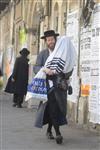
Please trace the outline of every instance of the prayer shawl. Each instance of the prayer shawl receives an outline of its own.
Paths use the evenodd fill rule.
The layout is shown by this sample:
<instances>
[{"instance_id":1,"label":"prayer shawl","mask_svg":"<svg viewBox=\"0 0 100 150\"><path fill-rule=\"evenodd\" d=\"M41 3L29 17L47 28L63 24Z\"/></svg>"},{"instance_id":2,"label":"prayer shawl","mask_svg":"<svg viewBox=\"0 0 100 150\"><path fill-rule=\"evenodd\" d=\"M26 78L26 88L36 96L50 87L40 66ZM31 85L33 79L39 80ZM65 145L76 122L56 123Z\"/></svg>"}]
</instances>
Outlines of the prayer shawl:
<instances>
[{"instance_id":1,"label":"prayer shawl","mask_svg":"<svg viewBox=\"0 0 100 150\"><path fill-rule=\"evenodd\" d=\"M46 67L56 71L56 73L61 73L59 72L67 73L71 71L74 67L76 59L76 53L72 43L71 44L70 38L66 37L67 36L63 36L58 39L54 50L50 55L47 60L45 64Z\"/></svg>"},{"instance_id":2,"label":"prayer shawl","mask_svg":"<svg viewBox=\"0 0 100 150\"><path fill-rule=\"evenodd\" d=\"M74 67L76 58L76 53L74 48L70 40L71 39L65 36L61 36L63 37L59 37L56 43L54 50L47 59L45 63L44 67L51 68L49 69L55 70L55 71L57 74L61 72L66 73L70 72ZM43 101L47 100L47 96L46 81L46 74L43 72L42 67L40 70L33 79L32 83L28 85L28 89L26 97L26 101L32 97L33 97L40 100L45 100Z\"/></svg>"}]
</instances>

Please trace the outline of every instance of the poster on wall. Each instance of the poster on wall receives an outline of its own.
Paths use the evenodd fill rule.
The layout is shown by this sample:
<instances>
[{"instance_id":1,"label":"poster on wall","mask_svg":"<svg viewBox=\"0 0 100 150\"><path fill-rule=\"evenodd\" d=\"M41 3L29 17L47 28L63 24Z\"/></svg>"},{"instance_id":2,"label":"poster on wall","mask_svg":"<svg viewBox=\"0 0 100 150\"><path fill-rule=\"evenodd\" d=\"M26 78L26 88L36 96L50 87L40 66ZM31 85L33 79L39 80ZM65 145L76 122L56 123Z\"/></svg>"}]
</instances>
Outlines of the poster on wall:
<instances>
[{"instance_id":1,"label":"poster on wall","mask_svg":"<svg viewBox=\"0 0 100 150\"><path fill-rule=\"evenodd\" d=\"M80 68L81 84L81 96L86 97L84 96L89 96L90 92L90 77L91 61L91 25L88 25L86 28L82 27L81 28L80 44Z\"/></svg>"},{"instance_id":2,"label":"poster on wall","mask_svg":"<svg viewBox=\"0 0 100 150\"><path fill-rule=\"evenodd\" d=\"M70 13L68 13L67 18L67 28L66 35L72 39L70 40L74 43L72 44L76 47L75 48L78 55L78 43L79 39L78 38L79 26L78 17L78 13L79 13L77 9L76 11L74 11Z\"/></svg>"},{"instance_id":3,"label":"poster on wall","mask_svg":"<svg viewBox=\"0 0 100 150\"><path fill-rule=\"evenodd\" d=\"M68 13L67 18L67 29L66 34L69 38L70 37L71 40L75 48L77 55L78 57L78 46L79 42L77 41L79 41L78 32L79 28L78 15L79 13L77 9L76 11L74 11L70 13ZM71 80L71 84L73 89L73 93L72 95L68 95L68 100L73 102L76 103L79 95L79 79L77 75L78 70L77 72L78 66L78 61L76 65L74 68L73 75L72 73Z\"/></svg>"},{"instance_id":4,"label":"poster on wall","mask_svg":"<svg viewBox=\"0 0 100 150\"><path fill-rule=\"evenodd\" d=\"M5 71L7 78L8 79L11 74L13 70L14 63L15 59L13 47L9 47L6 52L6 60L5 65L6 63L5 67Z\"/></svg>"},{"instance_id":5,"label":"poster on wall","mask_svg":"<svg viewBox=\"0 0 100 150\"><path fill-rule=\"evenodd\" d=\"M99 123L100 125L100 4L96 4L93 14L92 21L92 28L91 45L91 75L90 73L91 77L91 87L89 101L89 106L90 118L90 122L97 123Z\"/></svg>"}]
</instances>

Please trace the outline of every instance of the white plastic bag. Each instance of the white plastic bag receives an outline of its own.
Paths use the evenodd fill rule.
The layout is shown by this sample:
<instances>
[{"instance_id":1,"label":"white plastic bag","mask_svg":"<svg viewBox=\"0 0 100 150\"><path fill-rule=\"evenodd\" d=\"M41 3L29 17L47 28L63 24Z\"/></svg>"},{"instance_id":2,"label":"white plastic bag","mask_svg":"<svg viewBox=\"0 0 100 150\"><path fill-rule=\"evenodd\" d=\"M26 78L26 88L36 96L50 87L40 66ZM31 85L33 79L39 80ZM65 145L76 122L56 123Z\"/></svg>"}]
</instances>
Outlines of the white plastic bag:
<instances>
[{"instance_id":1,"label":"white plastic bag","mask_svg":"<svg viewBox=\"0 0 100 150\"><path fill-rule=\"evenodd\" d=\"M31 84L28 85L27 93L26 96L25 101L27 101L32 98L35 99L45 101L47 101L47 95L46 80L46 76L44 72L43 72L41 68L40 70L33 79L31 83Z\"/></svg>"}]
</instances>

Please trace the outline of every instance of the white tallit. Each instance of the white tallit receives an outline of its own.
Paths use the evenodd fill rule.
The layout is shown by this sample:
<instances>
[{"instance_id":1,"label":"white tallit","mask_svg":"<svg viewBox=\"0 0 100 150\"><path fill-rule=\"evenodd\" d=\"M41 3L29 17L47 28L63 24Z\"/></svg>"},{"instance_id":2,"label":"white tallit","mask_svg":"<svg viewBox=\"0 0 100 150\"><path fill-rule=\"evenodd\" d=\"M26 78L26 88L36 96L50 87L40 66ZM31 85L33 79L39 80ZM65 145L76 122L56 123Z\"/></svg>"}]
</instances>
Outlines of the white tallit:
<instances>
[{"instance_id":1,"label":"white tallit","mask_svg":"<svg viewBox=\"0 0 100 150\"><path fill-rule=\"evenodd\" d=\"M45 65L47 67L53 70L56 70L57 73L64 72L62 73L67 73L71 71L73 69L76 62L76 52L74 47L70 39L71 38L69 38L66 36L63 36L59 37L56 43L54 50L47 59Z\"/></svg>"}]
</instances>

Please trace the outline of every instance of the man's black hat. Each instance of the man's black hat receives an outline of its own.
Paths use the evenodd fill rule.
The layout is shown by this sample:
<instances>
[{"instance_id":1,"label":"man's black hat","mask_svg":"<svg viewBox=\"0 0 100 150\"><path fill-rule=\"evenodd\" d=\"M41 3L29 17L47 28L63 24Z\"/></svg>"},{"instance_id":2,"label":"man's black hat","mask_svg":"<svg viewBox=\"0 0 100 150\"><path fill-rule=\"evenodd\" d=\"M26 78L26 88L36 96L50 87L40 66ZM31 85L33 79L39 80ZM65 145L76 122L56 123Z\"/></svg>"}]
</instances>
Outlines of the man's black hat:
<instances>
[{"instance_id":1,"label":"man's black hat","mask_svg":"<svg viewBox=\"0 0 100 150\"><path fill-rule=\"evenodd\" d=\"M20 52L21 55L29 55L30 53L27 48L23 48Z\"/></svg>"},{"instance_id":2,"label":"man's black hat","mask_svg":"<svg viewBox=\"0 0 100 150\"><path fill-rule=\"evenodd\" d=\"M49 30L44 32L44 36L41 37L41 39L45 39L46 37L53 36L59 36L59 33L55 33L55 31L53 30Z\"/></svg>"}]
</instances>

